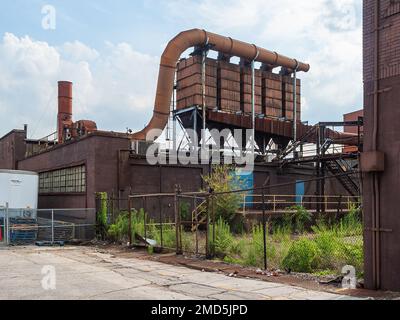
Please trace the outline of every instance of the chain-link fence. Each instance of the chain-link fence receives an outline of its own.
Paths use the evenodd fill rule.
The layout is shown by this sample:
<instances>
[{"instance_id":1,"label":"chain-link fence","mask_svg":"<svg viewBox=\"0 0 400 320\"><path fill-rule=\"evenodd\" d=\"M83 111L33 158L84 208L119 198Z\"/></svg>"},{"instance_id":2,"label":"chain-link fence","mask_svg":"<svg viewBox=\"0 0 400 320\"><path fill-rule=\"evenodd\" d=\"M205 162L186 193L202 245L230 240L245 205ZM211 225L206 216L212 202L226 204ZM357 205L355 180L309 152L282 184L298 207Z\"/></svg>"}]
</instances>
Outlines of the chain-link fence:
<instances>
[{"instance_id":1,"label":"chain-link fence","mask_svg":"<svg viewBox=\"0 0 400 320\"><path fill-rule=\"evenodd\" d=\"M12 245L22 245L47 243L51 244L58 243L66 243L74 241L88 241L94 239L96 235L96 214L95 209L12 209L7 207L0 207L0 239L3 244Z\"/></svg>"}]
</instances>

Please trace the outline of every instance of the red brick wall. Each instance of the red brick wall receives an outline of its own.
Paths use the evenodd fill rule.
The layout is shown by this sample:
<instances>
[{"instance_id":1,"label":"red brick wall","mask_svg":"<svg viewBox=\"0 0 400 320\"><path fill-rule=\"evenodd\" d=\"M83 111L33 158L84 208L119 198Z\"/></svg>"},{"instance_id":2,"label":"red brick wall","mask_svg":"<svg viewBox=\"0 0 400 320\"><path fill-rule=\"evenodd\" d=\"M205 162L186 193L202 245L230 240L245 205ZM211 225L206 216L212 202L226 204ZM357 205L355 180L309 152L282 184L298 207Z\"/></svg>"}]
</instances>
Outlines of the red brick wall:
<instances>
[{"instance_id":1,"label":"red brick wall","mask_svg":"<svg viewBox=\"0 0 400 320\"><path fill-rule=\"evenodd\" d=\"M363 0L364 18L364 108L365 121L364 151L372 151L373 143L374 122L377 117L378 131L377 149L385 153L385 172L376 174L379 187L374 191L373 185L374 179L371 173L363 173L363 191L365 230L365 283L368 288L373 288L373 234L371 230L373 223L374 194L379 194L380 208L380 218L381 228L391 230L390 232L381 232L378 236L380 242L378 255L380 268L380 289L398 291L400 290L400 277L398 273L400 266L399 244L400 240L400 220L398 216L400 180L399 125L400 119L400 3L396 0L381 0L378 11L374 10L378 0ZM374 61L378 61L378 114L374 114L374 82L375 78ZM375 30L379 30L379 42L378 49L375 45ZM374 18L377 14L379 18L378 28L375 27ZM375 54L377 48L378 56Z\"/></svg>"},{"instance_id":2,"label":"red brick wall","mask_svg":"<svg viewBox=\"0 0 400 320\"><path fill-rule=\"evenodd\" d=\"M17 161L24 158L26 149L25 138L25 132L20 130L14 130L8 134L0 139L0 169L4 169L11 170L17 169Z\"/></svg>"}]
</instances>

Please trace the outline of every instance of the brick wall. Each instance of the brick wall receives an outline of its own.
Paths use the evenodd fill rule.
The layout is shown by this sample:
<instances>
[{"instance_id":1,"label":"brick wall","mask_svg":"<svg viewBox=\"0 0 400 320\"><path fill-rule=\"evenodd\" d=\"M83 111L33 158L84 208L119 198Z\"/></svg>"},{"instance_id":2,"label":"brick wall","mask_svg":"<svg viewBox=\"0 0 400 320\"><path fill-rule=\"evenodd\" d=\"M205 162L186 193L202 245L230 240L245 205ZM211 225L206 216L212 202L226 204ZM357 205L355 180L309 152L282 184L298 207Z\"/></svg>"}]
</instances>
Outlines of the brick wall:
<instances>
[{"instance_id":1,"label":"brick wall","mask_svg":"<svg viewBox=\"0 0 400 320\"><path fill-rule=\"evenodd\" d=\"M380 0L380 11L379 15L380 25L379 54L379 75L380 79L390 78L391 77L400 75L400 2L396 0ZM374 21L375 1L364 1L364 20L363 24L364 28L364 52L364 81L372 81L374 78L374 49L375 45L374 40Z\"/></svg>"},{"instance_id":2,"label":"brick wall","mask_svg":"<svg viewBox=\"0 0 400 320\"><path fill-rule=\"evenodd\" d=\"M378 3L377 0L363 0L364 18L364 101L364 132L364 151L372 151L372 146L375 118L378 124L377 149L385 154L385 172L376 174L378 181L378 188L374 188L374 176L370 173L363 173L363 198L365 233L365 283L367 288L374 288L374 259L373 248L377 246L377 255L380 272L378 276L380 289L396 291L400 291L400 279L398 272L400 265L399 245L400 241L400 220L398 216L398 191L400 187L400 155L399 151L400 91L400 2L396 0L382 0ZM382 229L391 230L377 234L378 243L373 241L373 209L375 204L374 197L379 194L380 207L380 224ZM375 75L374 64L378 60L378 114L374 114L374 85ZM379 30L379 42L377 49L375 45L375 30ZM379 24L377 29L374 22L377 15L379 19ZM378 11L374 8L379 3Z\"/></svg>"},{"instance_id":3,"label":"brick wall","mask_svg":"<svg viewBox=\"0 0 400 320\"><path fill-rule=\"evenodd\" d=\"M25 141L26 135L25 131L21 130L14 130L9 133L0 139L0 169L14 170L17 169L17 161L23 159L25 155L26 149L26 145Z\"/></svg>"}]
</instances>

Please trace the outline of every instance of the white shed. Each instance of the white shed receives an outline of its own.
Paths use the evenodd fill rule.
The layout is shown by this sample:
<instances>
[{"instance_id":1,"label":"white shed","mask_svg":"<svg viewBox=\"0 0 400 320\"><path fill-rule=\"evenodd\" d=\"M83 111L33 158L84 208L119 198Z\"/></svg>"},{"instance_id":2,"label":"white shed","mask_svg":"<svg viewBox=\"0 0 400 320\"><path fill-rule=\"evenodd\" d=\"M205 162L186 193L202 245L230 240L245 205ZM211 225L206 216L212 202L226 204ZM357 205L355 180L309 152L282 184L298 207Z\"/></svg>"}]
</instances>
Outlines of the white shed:
<instances>
[{"instance_id":1,"label":"white shed","mask_svg":"<svg viewBox=\"0 0 400 320\"><path fill-rule=\"evenodd\" d=\"M0 207L5 206L7 202L10 209L37 209L38 203L39 174L33 172L9 170L0 170Z\"/></svg>"}]
</instances>

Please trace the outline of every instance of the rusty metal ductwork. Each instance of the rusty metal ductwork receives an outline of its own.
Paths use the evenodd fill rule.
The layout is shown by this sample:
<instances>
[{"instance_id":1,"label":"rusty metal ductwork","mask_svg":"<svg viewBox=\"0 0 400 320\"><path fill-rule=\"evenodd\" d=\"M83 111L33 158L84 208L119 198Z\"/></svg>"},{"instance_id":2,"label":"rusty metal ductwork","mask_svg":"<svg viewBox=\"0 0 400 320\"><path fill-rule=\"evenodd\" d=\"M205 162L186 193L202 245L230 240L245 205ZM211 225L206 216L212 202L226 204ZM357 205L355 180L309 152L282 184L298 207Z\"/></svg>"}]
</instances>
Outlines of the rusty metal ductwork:
<instances>
[{"instance_id":1,"label":"rusty metal ductwork","mask_svg":"<svg viewBox=\"0 0 400 320\"><path fill-rule=\"evenodd\" d=\"M183 52L192 47L199 46L204 46L208 44L213 46L212 50L231 56L236 56L251 61L255 61L278 67L283 67L293 70L308 72L310 68L309 65L268 50L260 48L255 45L247 43L198 29L192 29L179 34L169 42L161 58L153 117L148 125L141 131L132 135L132 140L146 140L146 136L149 131L153 129L158 129L163 130L167 124L170 111L170 107L176 68L178 62Z\"/></svg>"}]
</instances>

